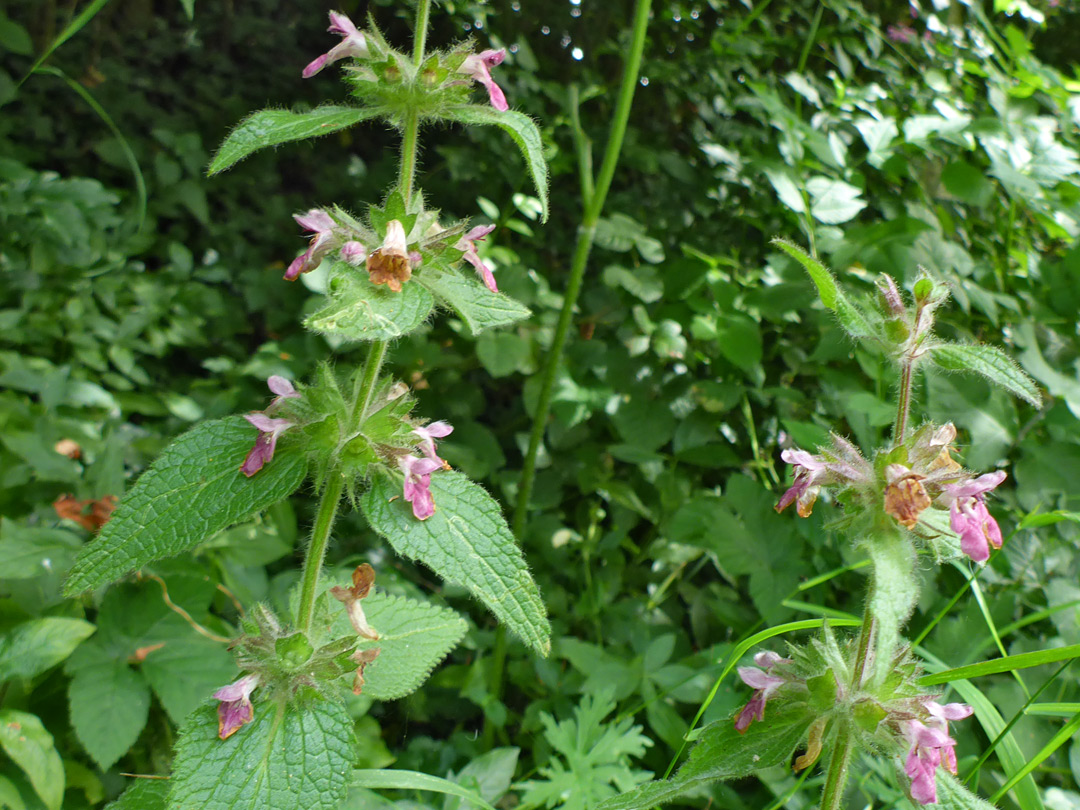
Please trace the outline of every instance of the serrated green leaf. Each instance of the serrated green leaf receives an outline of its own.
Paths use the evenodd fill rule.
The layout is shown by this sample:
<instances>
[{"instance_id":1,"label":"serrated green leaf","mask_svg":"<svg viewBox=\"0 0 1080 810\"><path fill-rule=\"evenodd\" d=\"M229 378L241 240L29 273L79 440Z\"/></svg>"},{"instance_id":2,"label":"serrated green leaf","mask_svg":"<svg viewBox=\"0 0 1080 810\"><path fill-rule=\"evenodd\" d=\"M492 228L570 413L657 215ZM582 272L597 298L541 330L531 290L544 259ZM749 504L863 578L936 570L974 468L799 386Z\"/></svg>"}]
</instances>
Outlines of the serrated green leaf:
<instances>
[{"instance_id":1,"label":"serrated green leaf","mask_svg":"<svg viewBox=\"0 0 1080 810\"><path fill-rule=\"evenodd\" d=\"M385 475L378 476L360 501L369 524L400 554L421 561L445 579L466 586L511 630L542 655L550 652L550 628L539 592L498 505L483 488L455 471L432 474L430 487L436 507L436 514L424 521L417 520L401 497L400 483Z\"/></svg>"},{"instance_id":2,"label":"serrated green leaf","mask_svg":"<svg viewBox=\"0 0 1080 810\"><path fill-rule=\"evenodd\" d=\"M787 240L777 237L770 242L799 262L808 273L817 288L820 299L824 305L835 313L843 328L855 338L873 338L874 332L865 313L846 296L829 270L819 261L805 252L802 248Z\"/></svg>"},{"instance_id":3,"label":"serrated green leaf","mask_svg":"<svg viewBox=\"0 0 1080 810\"><path fill-rule=\"evenodd\" d=\"M238 470L259 433L239 416L206 422L177 438L159 457L126 494L96 540L83 548L63 589L68 596L104 585L157 559L177 555L192 548L211 535L290 495L300 486L306 473L306 461L298 447L279 447L273 460L250 479Z\"/></svg>"},{"instance_id":4,"label":"serrated green leaf","mask_svg":"<svg viewBox=\"0 0 1080 810\"><path fill-rule=\"evenodd\" d=\"M79 741L102 770L107 770L131 748L146 725L150 702L150 690L141 674L133 670L123 658L117 658L102 650L88 647L80 653L68 691L72 724Z\"/></svg>"},{"instance_id":5,"label":"serrated green leaf","mask_svg":"<svg viewBox=\"0 0 1080 810\"><path fill-rule=\"evenodd\" d=\"M515 300L500 293L493 293L484 284L464 276L456 271L430 268L416 278L432 293L460 316L474 336L489 328L510 324L528 317L532 314L529 309Z\"/></svg>"},{"instance_id":6,"label":"serrated green leaf","mask_svg":"<svg viewBox=\"0 0 1080 810\"><path fill-rule=\"evenodd\" d=\"M133 781L120 797L106 806L105 810L166 810L166 800L170 786L169 780L157 778L140 778Z\"/></svg>"},{"instance_id":7,"label":"serrated green leaf","mask_svg":"<svg viewBox=\"0 0 1080 810\"><path fill-rule=\"evenodd\" d=\"M495 125L500 127L510 135L519 148L531 174L542 208L541 222L548 219L548 177L547 166L543 153L543 144L540 131L533 120L524 114L514 111L499 111L489 106L473 105L450 107L446 112L444 117L465 124Z\"/></svg>"},{"instance_id":8,"label":"serrated green leaf","mask_svg":"<svg viewBox=\"0 0 1080 810\"><path fill-rule=\"evenodd\" d=\"M2 709L0 713L0 746L7 755L27 776L35 791L49 810L60 810L63 798L65 780L63 764L53 742L53 738L35 715L11 709Z\"/></svg>"},{"instance_id":9,"label":"serrated green leaf","mask_svg":"<svg viewBox=\"0 0 1080 810\"><path fill-rule=\"evenodd\" d=\"M352 721L341 704L313 698L308 704L300 706L279 704L275 700L256 703L253 720L224 741L218 738L217 714L213 706L204 706L190 716L182 731L177 745L169 804L170 810L265 810L269 808L303 808L307 810L335 810L345 796L353 754Z\"/></svg>"},{"instance_id":10,"label":"serrated green leaf","mask_svg":"<svg viewBox=\"0 0 1080 810\"><path fill-rule=\"evenodd\" d=\"M308 112L299 113L286 110L264 110L256 112L242 120L227 137L210 163L207 175L213 175L228 168L257 150L287 142L296 141L330 134L376 116L377 112L368 108L335 106L322 106Z\"/></svg>"},{"instance_id":11,"label":"serrated green leaf","mask_svg":"<svg viewBox=\"0 0 1080 810\"><path fill-rule=\"evenodd\" d=\"M936 807L940 810L994 810L994 805L972 793L957 779L944 768L939 768L935 774L935 778L937 790L937 803Z\"/></svg>"},{"instance_id":12,"label":"serrated green leaf","mask_svg":"<svg viewBox=\"0 0 1080 810\"><path fill-rule=\"evenodd\" d=\"M1015 362L999 349L994 346L947 343L934 346L930 351L931 360L940 368L951 371L972 371L982 376L1035 406L1040 408L1042 401L1041 395L1033 380L1024 373Z\"/></svg>"},{"instance_id":13,"label":"serrated green leaf","mask_svg":"<svg viewBox=\"0 0 1080 810\"><path fill-rule=\"evenodd\" d=\"M426 680L432 670L463 637L467 629L465 620L451 609L397 596L373 593L362 602L369 624L381 635L377 641L360 640L359 649L380 648L379 656L364 669L364 693L379 700L393 700L412 693ZM344 633L352 632L342 627Z\"/></svg>"},{"instance_id":14,"label":"serrated green leaf","mask_svg":"<svg viewBox=\"0 0 1080 810\"><path fill-rule=\"evenodd\" d=\"M413 331L425 322L434 306L434 300L425 287L417 283L415 278L403 284L400 292L394 292L384 285L373 285L363 271L342 263L335 266L330 284L331 293L327 304L304 321L305 327L320 333L358 341L391 340Z\"/></svg>"},{"instance_id":15,"label":"serrated green leaf","mask_svg":"<svg viewBox=\"0 0 1080 810\"><path fill-rule=\"evenodd\" d=\"M74 559L82 543L78 535L65 529L23 526L5 519L0 527L0 579L29 579L52 572L64 573Z\"/></svg>"},{"instance_id":16,"label":"serrated green leaf","mask_svg":"<svg viewBox=\"0 0 1080 810\"><path fill-rule=\"evenodd\" d=\"M420 772L392 769L358 769L353 771L353 784L368 789L385 789L418 790L441 793L462 798L476 806L488 810L495 809L476 793L460 785L442 778Z\"/></svg>"},{"instance_id":17,"label":"serrated green leaf","mask_svg":"<svg viewBox=\"0 0 1080 810\"><path fill-rule=\"evenodd\" d=\"M601 803L596 810L645 810L673 800L696 786L719 780L739 778L761 769L787 762L795 748L802 739L814 718L804 709L791 707L774 712L766 721L753 723L743 735L734 729L733 717L718 721L704 728L687 761L673 777L664 781L647 783L633 790Z\"/></svg>"},{"instance_id":18,"label":"serrated green leaf","mask_svg":"<svg viewBox=\"0 0 1080 810\"><path fill-rule=\"evenodd\" d=\"M46 617L23 622L0 637L0 683L15 677L32 678L68 658L78 645L95 631L94 625L80 619L59 617Z\"/></svg>"},{"instance_id":19,"label":"serrated green leaf","mask_svg":"<svg viewBox=\"0 0 1080 810\"><path fill-rule=\"evenodd\" d=\"M148 656L141 667L143 674L173 722L178 725L217 689L235 680L238 676L234 660L223 644L196 634L186 623L161 622L153 643L164 645Z\"/></svg>"}]
</instances>

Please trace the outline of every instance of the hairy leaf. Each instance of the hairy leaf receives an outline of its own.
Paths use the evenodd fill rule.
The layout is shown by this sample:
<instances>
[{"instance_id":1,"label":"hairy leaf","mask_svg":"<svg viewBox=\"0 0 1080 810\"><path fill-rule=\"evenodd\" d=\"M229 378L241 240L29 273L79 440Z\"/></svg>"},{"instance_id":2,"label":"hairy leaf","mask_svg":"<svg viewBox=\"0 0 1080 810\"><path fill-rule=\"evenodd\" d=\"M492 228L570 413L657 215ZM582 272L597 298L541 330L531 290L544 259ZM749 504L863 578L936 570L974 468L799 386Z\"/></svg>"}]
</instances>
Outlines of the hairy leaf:
<instances>
[{"instance_id":1,"label":"hairy leaf","mask_svg":"<svg viewBox=\"0 0 1080 810\"><path fill-rule=\"evenodd\" d=\"M154 560L173 556L193 548L209 536L290 495L302 484L306 471L305 459L298 448L279 447L271 463L250 479L238 470L259 433L240 416L205 422L176 439L147 470L125 496L97 539L83 548L63 589L68 596L112 582Z\"/></svg>"},{"instance_id":2,"label":"hairy leaf","mask_svg":"<svg viewBox=\"0 0 1080 810\"><path fill-rule=\"evenodd\" d=\"M866 338L873 337L874 333L866 314L850 300L839 286L829 270L819 261L805 252L802 248L782 238L774 238L771 243L798 261L806 270L817 288L820 299L824 305L835 313L843 328L852 336L858 338Z\"/></svg>"},{"instance_id":3,"label":"hairy leaf","mask_svg":"<svg viewBox=\"0 0 1080 810\"><path fill-rule=\"evenodd\" d=\"M400 554L421 561L445 579L466 586L511 630L542 655L550 651L550 628L539 592L497 503L482 488L455 471L432 474L431 489L436 506L436 514L424 521L417 520L401 497L400 484L384 474L377 477L362 499L362 509L371 526Z\"/></svg>"},{"instance_id":4,"label":"hairy leaf","mask_svg":"<svg viewBox=\"0 0 1080 810\"><path fill-rule=\"evenodd\" d=\"M421 283L443 303L452 309L460 316L474 336L489 328L513 323L531 316L531 310L508 296L492 292L478 280L466 278L456 271L431 269L418 276Z\"/></svg>"},{"instance_id":5,"label":"hairy leaf","mask_svg":"<svg viewBox=\"0 0 1080 810\"><path fill-rule=\"evenodd\" d=\"M169 780L156 778L135 778L121 796L106 806L105 810L165 810L167 797L170 786Z\"/></svg>"},{"instance_id":6,"label":"hairy leaf","mask_svg":"<svg viewBox=\"0 0 1080 810\"><path fill-rule=\"evenodd\" d=\"M1024 373L1014 361L998 348L986 345L972 345L945 343L933 347L930 352L931 360L940 368L951 371L971 371L979 374L1036 407L1040 407L1042 402L1041 395L1033 380Z\"/></svg>"},{"instance_id":7,"label":"hairy leaf","mask_svg":"<svg viewBox=\"0 0 1080 810\"><path fill-rule=\"evenodd\" d=\"M376 111L361 107L323 106L308 112L294 112L286 110L260 110L243 119L227 137L210 163L207 175L213 175L228 168L257 150L287 142L302 140L329 134L354 125L377 115Z\"/></svg>"},{"instance_id":8,"label":"hairy leaf","mask_svg":"<svg viewBox=\"0 0 1080 810\"><path fill-rule=\"evenodd\" d=\"M496 125L505 130L515 142L521 151L531 174L542 208L542 221L547 221L549 208L548 199L548 175L540 131L533 120L520 112L512 111L499 111L487 105L466 105L450 108L445 114L447 118L465 124Z\"/></svg>"},{"instance_id":9,"label":"hairy leaf","mask_svg":"<svg viewBox=\"0 0 1080 810\"><path fill-rule=\"evenodd\" d=\"M37 716L12 709L1 709L0 714L0 747L7 755L27 776L35 791L49 810L60 810L63 798L65 780L63 763L54 746L53 739Z\"/></svg>"},{"instance_id":10,"label":"hairy leaf","mask_svg":"<svg viewBox=\"0 0 1080 810\"><path fill-rule=\"evenodd\" d=\"M764 722L754 722L743 735L735 730L732 717L718 721L704 728L687 761L673 777L664 781L648 783L599 805L598 810L645 810L673 800L695 786L719 780L743 777L757 770L786 762L806 732L813 718L804 708L774 711Z\"/></svg>"},{"instance_id":11,"label":"hairy leaf","mask_svg":"<svg viewBox=\"0 0 1080 810\"><path fill-rule=\"evenodd\" d=\"M0 637L0 683L15 677L32 678L66 659L78 645L95 631L95 626L81 619L58 617L47 617L26 621L16 626Z\"/></svg>"},{"instance_id":12,"label":"hairy leaf","mask_svg":"<svg viewBox=\"0 0 1080 810\"><path fill-rule=\"evenodd\" d=\"M401 291L395 293L386 286L372 284L363 270L341 263L336 265L330 285L331 294L326 305L305 320L305 325L314 331L351 340L390 340L411 332L425 322L434 305L434 301L430 293L414 279L402 285Z\"/></svg>"},{"instance_id":13,"label":"hairy leaf","mask_svg":"<svg viewBox=\"0 0 1080 810\"><path fill-rule=\"evenodd\" d=\"M373 594L363 601L363 607L369 623L380 633L377 641L362 640L359 647L363 649L379 647L379 656L364 669L364 693L380 700L390 700L402 697L416 690L427 678L432 670L461 639L467 630L466 622L454 610L396 596Z\"/></svg>"},{"instance_id":14,"label":"hairy leaf","mask_svg":"<svg viewBox=\"0 0 1080 810\"><path fill-rule=\"evenodd\" d=\"M353 753L352 721L340 704L315 698L303 706L285 705L269 699L256 705L253 720L224 741L218 738L217 714L213 706L204 706L190 716L178 741L169 804L170 810L264 810L268 808L303 808L307 810L335 810L345 796Z\"/></svg>"},{"instance_id":15,"label":"hairy leaf","mask_svg":"<svg viewBox=\"0 0 1080 810\"><path fill-rule=\"evenodd\" d=\"M937 769L935 776L937 791L937 803L936 807L940 810L993 810L994 805L969 791L959 780L942 767Z\"/></svg>"}]
</instances>

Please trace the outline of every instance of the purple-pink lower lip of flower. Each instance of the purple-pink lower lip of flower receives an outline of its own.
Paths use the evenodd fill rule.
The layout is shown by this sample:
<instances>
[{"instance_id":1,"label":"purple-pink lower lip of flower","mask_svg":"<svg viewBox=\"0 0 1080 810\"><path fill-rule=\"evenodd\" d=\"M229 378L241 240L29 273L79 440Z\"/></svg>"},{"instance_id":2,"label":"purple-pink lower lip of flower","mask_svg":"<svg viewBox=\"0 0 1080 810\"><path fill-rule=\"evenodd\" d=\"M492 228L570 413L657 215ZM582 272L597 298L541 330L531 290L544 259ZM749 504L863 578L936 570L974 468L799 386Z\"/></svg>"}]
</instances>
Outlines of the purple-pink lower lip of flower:
<instances>
[{"instance_id":1,"label":"purple-pink lower lip of flower","mask_svg":"<svg viewBox=\"0 0 1080 810\"><path fill-rule=\"evenodd\" d=\"M342 37L342 42L337 45L325 54L318 57L306 66L302 73L302 78L310 78L318 73L327 65L347 57L367 58L370 54L369 48L364 35L346 15L333 11L329 13L331 24L327 30Z\"/></svg>"},{"instance_id":2,"label":"purple-pink lower lip of flower","mask_svg":"<svg viewBox=\"0 0 1080 810\"><path fill-rule=\"evenodd\" d=\"M412 505L414 516L420 520L425 520L434 514L435 508L433 497L430 491L430 473L442 468L442 464L440 460L410 456L399 457L399 463L404 473L403 498Z\"/></svg>"},{"instance_id":3,"label":"purple-pink lower lip of flower","mask_svg":"<svg viewBox=\"0 0 1080 810\"><path fill-rule=\"evenodd\" d=\"M252 449L248 454L240 468L242 473L249 478L255 475L264 465L272 460L274 453L278 436L294 424L290 420L272 418L261 412L243 415L245 419L260 431Z\"/></svg>"},{"instance_id":4,"label":"purple-pink lower lip of flower","mask_svg":"<svg viewBox=\"0 0 1080 810\"><path fill-rule=\"evenodd\" d=\"M341 259L349 264L353 266L358 266L365 261L367 254L366 248L361 242L354 240L350 240L343 245L340 252Z\"/></svg>"},{"instance_id":5,"label":"purple-pink lower lip of flower","mask_svg":"<svg viewBox=\"0 0 1080 810\"><path fill-rule=\"evenodd\" d=\"M286 378L279 375L273 375L267 379L268 388L280 399L300 398L301 396L295 389L292 383Z\"/></svg>"},{"instance_id":6,"label":"purple-pink lower lip of flower","mask_svg":"<svg viewBox=\"0 0 1080 810\"><path fill-rule=\"evenodd\" d=\"M782 657L777 653L770 651L762 651L754 655L754 661L757 666L767 670L780 664L792 663L792 659Z\"/></svg>"},{"instance_id":7,"label":"purple-pink lower lip of flower","mask_svg":"<svg viewBox=\"0 0 1080 810\"><path fill-rule=\"evenodd\" d=\"M499 65L505 57L505 49L487 50L477 54L471 55L464 60L459 70L471 76L474 80L479 82L487 89L490 102L495 109L502 111L508 110L508 104L503 92L490 75L490 68Z\"/></svg>"},{"instance_id":8,"label":"purple-pink lower lip of flower","mask_svg":"<svg viewBox=\"0 0 1080 810\"><path fill-rule=\"evenodd\" d=\"M212 696L221 702L218 707L219 727L219 736L223 741L236 732L239 728L253 719L253 707L249 696L259 683L258 675L248 675L229 685L218 689Z\"/></svg>"}]
</instances>

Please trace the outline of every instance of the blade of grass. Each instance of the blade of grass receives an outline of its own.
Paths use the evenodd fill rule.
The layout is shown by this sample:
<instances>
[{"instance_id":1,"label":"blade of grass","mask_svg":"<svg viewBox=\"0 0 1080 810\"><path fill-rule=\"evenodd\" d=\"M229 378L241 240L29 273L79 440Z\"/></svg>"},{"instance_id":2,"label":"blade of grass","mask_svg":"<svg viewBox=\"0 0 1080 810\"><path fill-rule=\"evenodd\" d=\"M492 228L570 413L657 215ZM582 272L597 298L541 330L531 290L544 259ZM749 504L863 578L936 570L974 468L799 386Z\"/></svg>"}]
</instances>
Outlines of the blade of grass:
<instances>
[{"instance_id":1,"label":"blade of grass","mask_svg":"<svg viewBox=\"0 0 1080 810\"><path fill-rule=\"evenodd\" d=\"M52 54L58 48L65 42L76 34L107 4L110 0L93 0L80 14L71 21L38 58L30 69L18 82L16 87L20 87L33 73L38 72L40 67Z\"/></svg>"},{"instance_id":2,"label":"blade of grass","mask_svg":"<svg viewBox=\"0 0 1080 810\"><path fill-rule=\"evenodd\" d=\"M1019 782L1025 778L1060 747L1072 739L1073 735L1080 729L1080 713L1076 713L1066 725L1062 727L1046 745L1025 765L1010 778L991 798L990 802L996 802Z\"/></svg>"},{"instance_id":3,"label":"blade of grass","mask_svg":"<svg viewBox=\"0 0 1080 810\"><path fill-rule=\"evenodd\" d=\"M920 686L930 686L948 683L959 680L996 674L1068 660L1072 660L1080 657L1080 645L1070 645L1070 646L1014 655L937 672L920 678L918 682Z\"/></svg>"},{"instance_id":4,"label":"blade of grass","mask_svg":"<svg viewBox=\"0 0 1080 810\"><path fill-rule=\"evenodd\" d=\"M1034 703L1027 706L1025 710L1027 715L1046 716L1071 716L1076 713L1080 712L1080 703L1044 703L1034 704Z\"/></svg>"},{"instance_id":5,"label":"blade of grass","mask_svg":"<svg viewBox=\"0 0 1080 810\"><path fill-rule=\"evenodd\" d=\"M117 138L124 156L133 174L138 200L138 231L142 230L145 222L147 207L147 193L145 181L136 157L126 138L109 115L85 88L61 70L52 66L46 66L37 69L38 73L55 76L61 79L90 106Z\"/></svg>"},{"instance_id":6,"label":"blade of grass","mask_svg":"<svg viewBox=\"0 0 1080 810\"><path fill-rule=\"evenodd\" d=\"M989 630L1000 653L1003 658L1008 656L988 607L981 587L976 578L971 579L971 589ZM1026 698L1030 699L1030 692L1018 672L1013 669L1012 673Z\"/></svg>"}]
</instances>

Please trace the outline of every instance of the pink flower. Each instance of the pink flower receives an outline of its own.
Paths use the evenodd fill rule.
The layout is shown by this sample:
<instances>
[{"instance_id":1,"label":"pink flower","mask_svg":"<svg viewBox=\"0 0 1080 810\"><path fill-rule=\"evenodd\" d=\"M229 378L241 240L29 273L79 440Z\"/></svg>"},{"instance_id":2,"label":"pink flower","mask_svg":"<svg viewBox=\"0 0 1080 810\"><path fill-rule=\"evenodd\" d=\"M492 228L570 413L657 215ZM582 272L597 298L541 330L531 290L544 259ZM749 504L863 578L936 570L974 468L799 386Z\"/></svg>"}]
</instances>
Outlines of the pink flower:
<instances>
[{"instance_id":1,"label":"pink flower","mask_svg":"<svg viewBox=\"0 0 1080 810\"><path fill-rule=\"evenodd\" d=\"M367 255L365 246L361 242L354 240L350 240L343 245L340 252L341 259L352 266L359 266L365 259Z\"/></svg>"},{"instance_id":2,"label":"pink flower","mask_svg":"<svg viewBox=\"0 0 1080 810\"><path fill-rule=\"evenodd\" d=\"M490 101L493 107L501 111L508 111L508 106L504 93L493 80L490 73L490 69L501 64L505 57L505 49L490 49L477 54L473 54L465 58L462 65L458 68L459 72L467 74L474 80L484 85L488 92Z\"/></svg>"},{"instance_id":3,"label":"pink flower","mask_svg":"<svg viewBox=\"0 0 1080 810\"><path fill-rule=\"evenodd\" d=\"M259 675L251 674L244 677L230 685L220 688L213 694L213 698L221 701L218 707L219 729L219 738L225 740L238 730L242 726L253 719L253 707L249 696L259 683Z\"/></svg>"},{"instance_id":4,"label":"pink flower","mask_svg":"<svg viewBox=\"0 0 1080 810\"><path fill-rule=\"evenodd\" d=\"M347 57L366 58L370 53L364 34L360 32L346 15L331 11L329 15L331 24L327 30L342 37L342 41L325 54L321 55L306 66L302 73L303 78L309 78L317 74L327 65Z\"/></svg>"},{"instance_id":5,"label":"pink flower","mask_svg":"<svg viewBox=\"0 0 1080 810\"><path fill-rule=\"evenodd\" d=\"M297 392L291 382L287 379L279 375L273 375L267 379L267 384L271 392L277 395L266 410L276 407L282 401L286 399L301 398L301 394Z\"/></svg>"},{"instance_id":6,"label":"pink flower","mask_svg":"<svg viewBox=\"0 0 1080 810\"><path fill-rule=\"evenodd\" d=\"M950 773L957 774L957 763L954 749L956 742L948 735L948 722L963 719L971 715L974 710L968 705L957 703L943 705L928 700L925 705L931 716L926 724L914 719L907 721L903 727L904 736L911 745L905 764L905 772L911 780L911 797L921 804L933 804L937 802L936 781L936 769L943 764Z\"/></svg>"},{"instance_id":7,"label":"pink flower","mask_svg":"<svg viewBox=\"0 0 1080 810\"><path fill-rule=\"evenodd\" d=\"M403 496L406 501L412 504L414 516L420 520L425 520L435 513L435 505L430 489L430 473L443 468L441 461L425 458L421 459L413 456L406 455L399 458L399 464L404 474L404 485Z\"/></svg>"},{"instance_id":8,"label":"pink flower","mask_svg":"<svg viewBox=\"0 0 1080 810\"><path fill-rule=\"evenodd\" d=\"M438 462L440 466L447 467L446 462L439 458L436 453L436 444L435 439L445 437L453 431L453 427L446 421L436 421L422 427L415 428L412 432L421 438L419 445L426 457L431 460Z\"/></svg>"},{"instance_id":9,"label":"pink flower","mask_svg":"<svg viewBox=\"0 0 1080 810\"><path fill-rule=\"evenodd\" d=\"M910 26L900 25L889 25L886 32L889 39L895 42L907 44L914 40L916 33Z\"/></svg>"},{"instance_id":10,"label":"pink flower","mask_svg":"<svg viewBox=\"0 0 1080 810\"><path fill-rule=\"evenodd\" d=\"M775 508L777 512L781 512L793 502L797 503L796 508L800 517L808 517L811 513L820 488L820 483L824 480L828 473L824 459L799 449L786 449L781 454L781 459L794 466L794 483L783 495Z\"/></svg>"},{"instance_id":11,"label":"pink flower","mask_svg":"<svg viewBox=\"0 0 1080 810\"><path fill-rule=\"evenodd\" d=\"M337 225L330 215L321 209L311 209L304 215L293 215L298 224L306 230L314 233L307 251L296 258L289 266L284 276L285 280L294 281L302 274L314 269L321 263L323 256L333 247L334 233Z\"/></svg>"},{"instance_id":12,"label":"pink flower","mask_svg":"<svg viewBox=\"0 0 1080 810\"><path fill-rule=\"evenodd\" d=\"M260 431L254 446L245 459L240 469L248 477L255 475L264 465L272 460L278 436L294 424L291 420L272 418L261 412L243 415L245 419Z\"/></svg>"},{"instance_id":13,"label":"pink flower","mask_svg":"<svg viewBox=\"0 0 1080 810\"><path fill-rule=\"evenodd\" d=\"M786 659L770 651L764 651L755 655L754 660L759 667L764 667L764 670L756 667L741 667L736 671L743 682L756 690L751 699L735 718L735 729L743 734L754 720L763 721L765 707L768 700L777 689L788 682L783 678L768 674L769 670L779 664L791 663L791 659Z\"/></svg>"},{"instance_id":14,"label":"pink flower","mask_svg":"<svg viewBox=\"0 0 1080 810\"><path fill-rule=\"evenodd\" d=\"M984 562L990 557L989 545L1000 548L1003 541L1000 528L987 509L984 500L984 495L1002 483L1006 477L1005 471L996 471L970 481L942 486L943 498L950 507L950 526L960 537L962 551L977 562Z\"/></svg>"},{"instance_id":15,"label":"pink flower","mask_svg":"<svg viewBox=\"0 0 1080 810\"><path fill-rule=\"evenodd\" d=\"M499 292L491 269L482 261L477 252L475 242L481 241L494 230L495 225L485 225L472 228L457 242L455 248L464 252L464 259L472 265L489 290L493 292Z\"/></svg>"}]
</instances>

